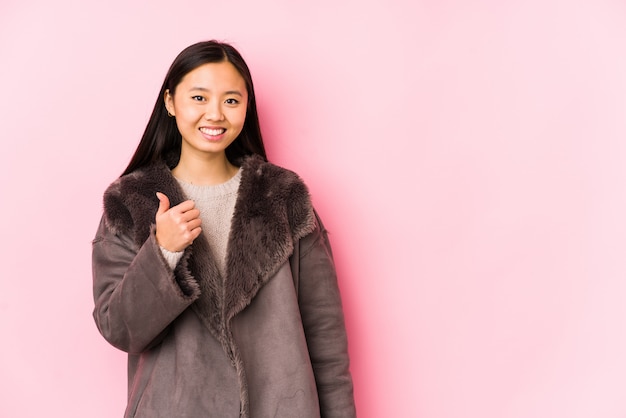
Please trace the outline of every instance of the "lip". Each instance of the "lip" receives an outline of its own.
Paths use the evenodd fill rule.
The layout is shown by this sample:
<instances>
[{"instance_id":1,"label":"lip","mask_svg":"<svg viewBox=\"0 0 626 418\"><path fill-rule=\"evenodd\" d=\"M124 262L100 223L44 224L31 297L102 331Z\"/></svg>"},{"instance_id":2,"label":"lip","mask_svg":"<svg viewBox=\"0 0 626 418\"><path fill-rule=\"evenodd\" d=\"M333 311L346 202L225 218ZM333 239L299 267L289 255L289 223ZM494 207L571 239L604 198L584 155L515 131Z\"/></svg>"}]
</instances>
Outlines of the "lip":
<instances>
[{"instance_id":1,"label":"lip","mask_svg":"<svg viewBox=\"0 0 626 418\"><path fill-rule=\"evenodd\" d=\"M225 135L227 131L227 129L223 127L217 126L203 126L198 129L202 136L206 139L210 141L218 141L222 139ZM217 135L212 135L202 130L222 130L222 133L221 133Z\"/></svg>"}]
</instances>

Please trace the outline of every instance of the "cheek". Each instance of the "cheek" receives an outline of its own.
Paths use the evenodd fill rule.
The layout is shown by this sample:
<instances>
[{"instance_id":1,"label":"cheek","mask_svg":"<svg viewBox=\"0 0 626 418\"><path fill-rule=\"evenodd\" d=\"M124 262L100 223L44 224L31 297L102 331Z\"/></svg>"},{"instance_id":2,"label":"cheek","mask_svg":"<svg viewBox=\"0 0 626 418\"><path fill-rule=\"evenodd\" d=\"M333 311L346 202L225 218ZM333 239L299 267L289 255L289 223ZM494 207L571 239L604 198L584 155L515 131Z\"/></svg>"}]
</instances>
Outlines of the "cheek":
<instances>
[{"instance_id":1,"label":"cheek","mask_svg":"<svg viewBox=\"0 0 626 418\"><path fill-rule=\"evenodd\" d=\"M231 116L231 123L238 126L241 128L243 127L246 117L246 111L245 109L241 111L239 111L239 110Z\"/></svg>"},{"instance_id":2,"label":"cheek","mask_svg":"<svg viewBox=\"0 0 626 418\"><path fill-rule=\"evenodd\" d=\"M246 119L247 113L247 106L241 111L240 116L241 124L243 125Z\"/></svg>"},{"instance_id":3,"label":"cheek","mask_svg":"<svg viewBox=\"0 0 626 418\"><path fill-rule=\"evenodd\" d=\"M197 123L197 117L191 112L186 108L180 107L182 108L177 109L175 119L176 117L176 122L178 129L181 133L184 131L189 131L190 129L194 129Z\"/></svg>"},{"instance_id":4,"label":"cheek","mask_svg":"<svg viewBox=\"0 0 626 418\"><path fill-rule=\"evenodd\" d=\"M243 112L240 116L240 122L241 126L243 126L245 122L246 118L246 112Z\"/></svg>"},{"instance_id":5,"label":"cheek","mask_svg":"<svg viewBox=\"0 0 626 418\"><path fill-rule=\"evenodd\" d=\"M185 124L195 124L202 115L201 113L199 114L196 110L191 107L181 107L177 109L176 117L178 122Z\"/></svg>"}]
</instances>

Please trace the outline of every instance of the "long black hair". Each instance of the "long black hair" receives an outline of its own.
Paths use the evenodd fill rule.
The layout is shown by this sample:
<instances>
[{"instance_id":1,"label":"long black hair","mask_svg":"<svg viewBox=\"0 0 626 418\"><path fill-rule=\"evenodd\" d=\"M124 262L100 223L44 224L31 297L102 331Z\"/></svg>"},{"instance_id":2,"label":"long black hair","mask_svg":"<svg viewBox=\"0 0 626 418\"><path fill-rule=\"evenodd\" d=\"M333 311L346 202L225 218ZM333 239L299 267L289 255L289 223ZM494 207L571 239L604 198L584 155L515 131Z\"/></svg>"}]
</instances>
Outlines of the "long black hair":
<instances>
[{"instance_id":1,"label":"long black hair","mask_svg":"<svg viewBox=\"0 0 626 418\"><path fill-rule=\"evenodd\" d=\"M240 53L230 44L212 40L197 43L185 48L175 59L168 71L156 101L155 105L140 142L128 166L122 175L128 174L137 169L159 160L164 160L172 155L176 165L180 156L182 138L173 117L169 117L164 102L164 96L167 89L173 96L176 88L184 76L201 65L209 63L230 62L237 70L245 81L248 96L247 111L242 131L234 141L225 150L228 160L235 165L239 166L243 157L255 154L267 159L260 128L252 78L248 67Z\"/></svg>"}]
</instances>

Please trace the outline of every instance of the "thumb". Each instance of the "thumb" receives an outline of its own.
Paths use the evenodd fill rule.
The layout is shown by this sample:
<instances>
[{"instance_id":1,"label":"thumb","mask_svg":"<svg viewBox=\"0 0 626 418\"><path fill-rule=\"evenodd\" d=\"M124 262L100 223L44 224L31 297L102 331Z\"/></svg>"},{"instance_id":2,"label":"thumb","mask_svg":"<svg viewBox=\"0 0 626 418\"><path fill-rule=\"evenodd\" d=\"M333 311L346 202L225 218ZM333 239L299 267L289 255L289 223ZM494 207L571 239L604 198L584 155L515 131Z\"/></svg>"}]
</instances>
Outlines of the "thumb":
<instances>
[{"instance_id":1,"label":"thumb","mask_svg":"<svg viewBox=\"0 0 626 418\"><path fill-rule=\"evenodd\" d=\"M170 207L170 202L168 197L164 194L160 192L157 192L156 195L159 201L159 204L158 209L156 214L157 216L166 212Z\"/></svg>"}]
</instances>

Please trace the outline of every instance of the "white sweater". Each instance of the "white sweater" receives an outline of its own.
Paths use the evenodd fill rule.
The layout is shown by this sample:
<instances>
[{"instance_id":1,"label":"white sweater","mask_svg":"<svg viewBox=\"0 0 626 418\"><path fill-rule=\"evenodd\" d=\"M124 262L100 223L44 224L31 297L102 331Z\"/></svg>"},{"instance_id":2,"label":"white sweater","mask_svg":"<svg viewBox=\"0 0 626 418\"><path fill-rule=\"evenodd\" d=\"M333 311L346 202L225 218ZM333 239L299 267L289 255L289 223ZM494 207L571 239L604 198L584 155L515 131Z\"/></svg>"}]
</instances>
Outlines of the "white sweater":
<instances>
[{"instance_id":1,"label":"white sweater","mask_svg":"<svg viewBox=\"0 0 626 418\"><path fill-rule=\"evenodd\" d=\"M224 183L216 185L196 185L177 180L187 199L195 201L195 206L200 212L202 232L207 240L221 274L225 276L226 253L231 224L239 186L241 178L241 168L236 175ZM184 252L171 252L161 247L162 253L170 266L173 270Z\"/></svg>"}]
</instances>

